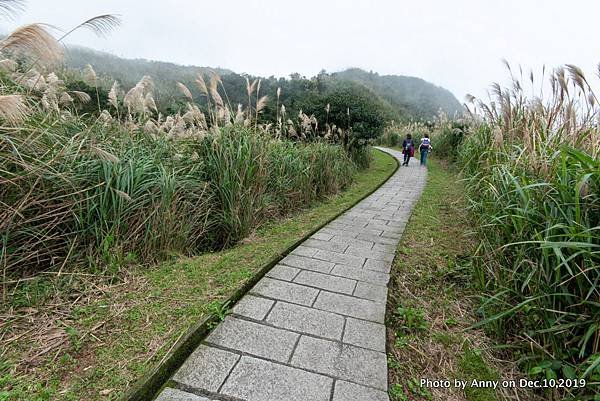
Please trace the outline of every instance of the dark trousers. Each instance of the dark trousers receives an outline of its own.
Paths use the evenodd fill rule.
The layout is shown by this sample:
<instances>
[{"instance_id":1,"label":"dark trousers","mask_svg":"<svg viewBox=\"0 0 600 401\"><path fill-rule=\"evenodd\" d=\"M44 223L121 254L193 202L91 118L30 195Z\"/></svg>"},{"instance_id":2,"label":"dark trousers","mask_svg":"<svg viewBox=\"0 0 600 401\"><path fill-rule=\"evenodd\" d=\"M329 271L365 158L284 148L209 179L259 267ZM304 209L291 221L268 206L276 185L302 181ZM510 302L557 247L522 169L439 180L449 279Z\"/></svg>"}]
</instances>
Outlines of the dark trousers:
<instances>
[{"instance_id":1,"label":"dark trousers","mask_svg":"<svg viewBox=\"0 0 600 401\"><path fill-rule=\"evenodd\" d=\"M406 149L404 153L404 163L402 164L408 165L408 164L410 157L410 149Z\"/></svg>"}]
</instances>

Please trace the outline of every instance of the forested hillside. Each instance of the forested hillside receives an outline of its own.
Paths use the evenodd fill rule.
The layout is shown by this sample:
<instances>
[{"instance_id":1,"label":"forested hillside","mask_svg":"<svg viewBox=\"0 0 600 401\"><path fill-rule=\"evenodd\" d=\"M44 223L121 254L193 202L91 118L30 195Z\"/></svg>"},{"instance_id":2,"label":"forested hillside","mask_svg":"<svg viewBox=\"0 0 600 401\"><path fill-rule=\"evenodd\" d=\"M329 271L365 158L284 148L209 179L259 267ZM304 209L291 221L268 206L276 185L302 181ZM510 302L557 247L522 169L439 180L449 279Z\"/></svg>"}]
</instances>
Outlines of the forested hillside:
<instances>
[{"instance_id":1,"label":"forested hillside","mask_svg":"<svg viewBox=\"0 0 600 401\"><path fill-rule=\"evenodd\" d=\"M324 110L313 110L316 103L323 103L322 98L341 87L361 93L369 97L382 108L389 119L400 120L429 120L436 116L440 109L452 116L462 112L462 106L449 91L418 78L399 76L381 76L358 69L350 69L345 71L331 74L323 72L315 77L307 78L297 74L291 74L289 78L262 77L260 92L274 100L277 88L281 88L281 103L287 107L290 115L295 115L301 110L322 114ZM207 70L207 67L185 66L172 63L137 59L125 59L109 54L81 47L69 47L66 56L66 66L80 69L89 64L104 78L104 86L111 86L113 79L118 80L124 88L132 88L144 74L152 77L156 90L156 100L158 108L164 112L174 111L178 102L184 104L181 94L177 88L176 83L181 82L191 89L195 101L202 104L203 98L193 83L199 70ZM228 99L232 106L247 103L247 95L245 91L246 76L224 69L214 68L221 76ZM267 119L275 117L275 104L267 104L263 117Z\"/></svg>"},{"instance_id":2,"label":"forested hillside","mask_svg":"<svg viewBox=\"0 0 600 401\"><path fill-rule=\"evenodd\" d=\"M462 114L464 108L450 91L419 78L414 77L391 75L380 75L376 73L364 71L360 69L349 69L342 72L331 74L335 78L355 82L363 85L372 90L402 114L410 115L414 118L427 120L436 115L439 109L452 117L456 114Z\"/></svg>"}]
</instances>

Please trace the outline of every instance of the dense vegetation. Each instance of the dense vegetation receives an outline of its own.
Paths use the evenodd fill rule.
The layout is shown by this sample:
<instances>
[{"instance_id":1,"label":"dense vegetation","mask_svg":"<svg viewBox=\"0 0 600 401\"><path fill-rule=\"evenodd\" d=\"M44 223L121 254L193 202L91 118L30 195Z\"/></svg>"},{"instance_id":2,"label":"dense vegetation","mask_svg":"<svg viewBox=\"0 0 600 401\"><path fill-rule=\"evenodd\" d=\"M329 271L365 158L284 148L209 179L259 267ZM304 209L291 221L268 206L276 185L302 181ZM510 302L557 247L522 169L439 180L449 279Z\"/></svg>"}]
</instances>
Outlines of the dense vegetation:
<instances>
[{"instance_id":1,"label":"dense vegetation","mask_svg":"<svg viewBox=\"0 0 600 401\"><path fill-rule=\"evenodd\" d=\"M313 106L316 98L330 96L331 92L341 86L354 89L358 95L365 93L381 106L389 120L432 120L440 110L450 116L463 113L464 109L450 92L418 78L399 76L382 76L357 69L351 69L341 72L328 74L324 71L310 79L292 73L289 79L270 77L261 79L261 92L274 98L278 87L282 89L281 101L288 109L288 115L297 115L300 110L306 110ZM159 110L164 112L181 98L175 87L175 83L180 82L188 86L195 98L200 99L200 92L192 85L199 70L207 71L209 69L156 61L123 59L112 55L80 47L69 47L65 57L68 66L77 69L85 68L90 63L100 75L106 77L104 84L109 86L115 78L126 88L133 87L142 75L149 75L153 77L158 93L156 100ZM232 105L245 102L247 98L244 88L246 76L222 69L215 69L222 78L223 84ZM276 108L271 106L266 109L264 115L266 119L274 117ZM344 110L348 107L353 110L353 102L342 105ZM348 120L343 118L344 128ZM251 81L257 77L248 77ZM322 100L318 103L328 103Z\"/></svg>"},{"instance_id":2,"label":"dense vegetation","mask_svg":"<svg viewBox=\"0 0 600 401\"><path fill-rule=\"evenodd\" d=\"M125 261L151 262L173 252L189 254L226 247L246 237L256 227L271 217L284 215L348 186L357 167L366 167L370 161L368 141L382 131L385 122L381 105L373 101L364 89L352 84L330 85L315 101L315 115L299 112L297 117L288 117L284 92L277 87L273 101L262 95L263 81L242 78L243 101L232 108L226 82L214 71L196 73L192 88L180 82L174 85L179 96L169 115L160 112L155 99L155 81L147 75L125 92L117 80L106 90L91 64L80 73L69 69L45 73L60 61L60 45L42 26L34 24L20 29L1 42L7 57L14 48L16 60L4 58L0 75L0 115L3 125L0 135L0 195L2 223L0 227L2 275L25 275L50 268L61 269L74 260L102 270ZM108 17L104 16L81 27L96 29ZM297 101L310 107L313 98L305 93ZM271 106L273 120L265 115Z\"/></svg>"},{"instance_id":3,"label":"dense vegetation","mask_svg":"<svg viewBox=\"0 0 600 401\"><path fill-rule=\"evenodd\" d=\"M41 117L35 115L18 130L2 134L1 169L5 174L0 195L3 203L2 256L8 272L27 272L64 264L67 256L85 257L99 265L116 262L115 258L134 257L141 261L155 260L170 251L191 254L204 250L223 247L244 238L252 229L269 217L285 214L343 188L350 182L355 168L341 148L319 143L297 144L275 141L248 128L233 126L194 140L173 141L162 137L154 138L143 131L126 131L119 125L86 124L76 118L55 121L50 131Z\"/></svg>"},{"instance_id":4,"label":"dense vegetation","mask_svg":"<svg viewBox=\"0 0 600 401\"><path fill-rule=\"evenodd\" d=\"M551 93L546 100L541 96L530 99L525 94L524 83L514 79L511 90L494 85L495 104L489 105L473 99L476 108L485 117L471 123L469 128L456 123L446 125L434 143L436 150L443 146L451 149L462 168L479 245L474 260L474 285L483 293L479 311L483 319L479 324L500 340L509 344L524 370L536 378L587 379L587 388L546 389L543 396L550 399L591 396L599 392L600 372L600 133L598 127L598 101L581 70L574 66L556 70L551 76Z\"/></svg>"}]
</instances>

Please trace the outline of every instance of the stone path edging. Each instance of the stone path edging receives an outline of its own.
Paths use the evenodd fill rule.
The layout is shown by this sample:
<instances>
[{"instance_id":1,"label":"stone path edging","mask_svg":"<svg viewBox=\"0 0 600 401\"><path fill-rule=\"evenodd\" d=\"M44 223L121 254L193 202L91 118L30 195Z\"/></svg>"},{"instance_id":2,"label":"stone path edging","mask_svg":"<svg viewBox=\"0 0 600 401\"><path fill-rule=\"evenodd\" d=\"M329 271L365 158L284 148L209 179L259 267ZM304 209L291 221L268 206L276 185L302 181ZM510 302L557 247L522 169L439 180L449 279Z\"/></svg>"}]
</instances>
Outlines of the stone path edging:
<instances>
[{"instance_id":1,"label":"stone path edging","mask_svg":"<svg viewBox=\"0 0 600 401\"><path fill-rule=\"evenodd\" d=\"M212 400L259 401L388 401L384 319L389 274L396 248L414 205L420 196L426 180L426 170L413 160L410 166L400 168L377 190L314 234L273 267L235 306L232 314L226 317L191 355L171 379L171 388L163 389L157 401L208 401ZM402 156L398 151L380 148L398 159Z\"/></svg>"}]
</instances>

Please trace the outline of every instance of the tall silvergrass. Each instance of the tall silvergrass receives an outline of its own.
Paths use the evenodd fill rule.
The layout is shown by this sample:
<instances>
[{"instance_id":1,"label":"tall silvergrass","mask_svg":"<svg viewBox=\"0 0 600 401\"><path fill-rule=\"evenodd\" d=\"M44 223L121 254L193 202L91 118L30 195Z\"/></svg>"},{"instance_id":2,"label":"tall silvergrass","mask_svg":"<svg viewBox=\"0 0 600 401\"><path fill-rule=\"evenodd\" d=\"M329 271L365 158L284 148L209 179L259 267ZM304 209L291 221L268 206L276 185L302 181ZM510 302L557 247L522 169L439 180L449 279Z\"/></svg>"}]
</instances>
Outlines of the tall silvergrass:
<instances>
[{"instance_id":1,"label":"tall silvergrass","mask_svg":"<svg viewBox=\"0 0 600 401\"><path fill-rule=\"evenodd\" d=\"M208 203L211 197L206 184L202 179L202 162L177 158L178 149L166 140L155 140L140 133L134 135L117 127L108 128L98 124L87 126L79 119L74 118L69 121L48 121L40 117L25 123L17 130L0 133L0 201L2 205L2 223L0 227L2 246L0 255L5 271L25 273L63 265L69 256L73 259L91 257L94 264L113 261L116 256L133 253L145 260L154 260L164 252L175 251L191 252L204 233Z\"/></svg>"},{"instance_id":2,"label":"tall silvergrass","mask_svg":"<svg viewBox=\"0 0 600 401\"><path fill-rule=\"evenodd\" d=\"M342 189L351 181L356 165L340 145L333 145L334 138L318 137L308 143L298 142L307 137L303 129L312 130L314 117L300 116L310 124L296 133L292 120L278 121L276 133L271 124L258 123L269 99L260 93L260 80L247 84L248 104L233 110L218 74L209 71L207 82L201 73L195 82L202 96L206 97L208 108L201 110L187 87L179 82L177 86L186 100L186 107L172 115L164 116L158 113L152 92L153 82L147 75L125 93L115 81L108 94L107 109L102 109L96 75L91 65L86 68L84 78L94 89L94 94L68 90L69 75L52 73L53 63L61 58L59 41L75 30L87 28L102 36L120 24L116 16L104 15L87 20L57 40L40 24L29 25L14 32L0 43L0 78L0 262L3 278L33 274L45 269L62 269L74 262L102 269L120 267L126 259L151 262L173 252L190 254L228 246L243 238L267 218L288 213ZM93 96L98 104L98 115L79 115L81 103L91 102ZM295 144L280 138L294 138ZM281 118L286 116L282 105Z\"/></svg>"},{"instance_id":3,"label":"tall silvergrass","mask_svg":"<svg viewBox=\"0 0 600 401\"><path fill-rule=\"evenodd\" d=\"M460 146L460 159L466 180L468 195L475 220L474 228L480 241L475 268L475 282L485 295L480 310L482 317L481 325L500 338L512 344L528 372L537 377L586 378L589 384L585 389L564 389L545 393L550 399L597 394L600 377L600 162L598 158L600 151L599 111L596 97L578 67L568 66L557 70L550 75L550 96L526 97L522 80L514 77L511 89L493 85L494 100L490 105L471 98L481 115Z\"/></svg>"},{"instance_id":4,"label":"tall silvergrass","mask_svg":"<svg viewBox=\"0 0 600 401\"><path fill-rule=\"evenodd\" d=\"M213 215L211 231L215 244L228 245L247 236L252 228L261 220L266 203L265 194L268 176L267 169L268 141L258 135L254 135L254 130L246 127L237 127L232 126L222 130L219 138L205 138L201 143L199 153L206 164L205 179L210 182L211 191L214 195Z\"/></svg>"},{"instance_id":5,"label":"tall silvergrass","mask_svg":"<svg viewBox=\"0 0 600 401\"><path fill-rule=\"evenodd\" d=\"M239 241L266 218L287 213L340 190L352 180L354 164L340 147L321 143L289 144L258 133L251 127L232 125L200 138L175 142L161 137L156 138L142 131L130 132L115 124L108 126L97 124L87 126L79 117L61 121L39 117L26 121L19 129L0 132L0 200L2 204L0 234L2 242L0 255L5 273L26 274L53 267L58 268L69 261L86 260L96 266L105 267L129 256L145 261L154 261L171 252L195 253L202 250L220 248Z\"/></svg>"},{"instance_id":6,"label":"tall silvergrass","mask_svg":"<svg viewBox=\"0 0 600 401\"><path fill-rule=\"evenodd\" d=\"M346 152L340 147L336 147L321 143L296 144L283 141L276 143L269 155L268 168L269 172L268 187L268 193L272 203L269 213L283 214L328 195L337 192L347 186L351 181L356 169Z\"/></svg>"}]
</instances>

